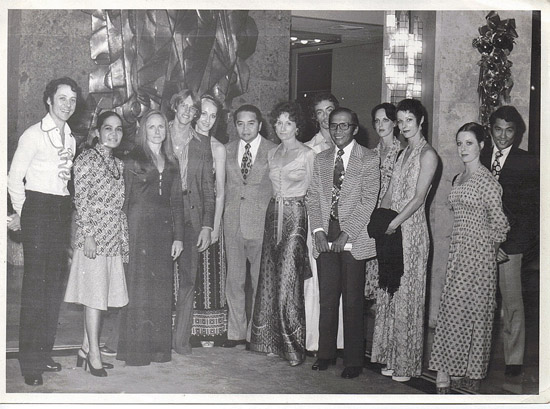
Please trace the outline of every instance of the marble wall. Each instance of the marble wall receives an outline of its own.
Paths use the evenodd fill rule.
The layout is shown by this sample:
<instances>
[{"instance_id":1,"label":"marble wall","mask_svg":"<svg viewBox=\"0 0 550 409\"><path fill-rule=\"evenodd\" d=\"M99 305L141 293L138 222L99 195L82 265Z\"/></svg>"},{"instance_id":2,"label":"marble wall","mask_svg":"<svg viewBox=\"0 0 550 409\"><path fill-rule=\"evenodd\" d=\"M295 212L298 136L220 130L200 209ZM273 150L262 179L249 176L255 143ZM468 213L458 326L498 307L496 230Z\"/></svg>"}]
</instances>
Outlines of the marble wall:
<instances>
[{"instance_id":1,"label":"marble wall","mask_svg":"<svg viewBox=\"0 0 550 409\"><path fill-rule=\"evenodd\" d=\"M432 234L434 251L430 285L429 316L430 327L435 325L441 292L444 284L449 242L453 219L448 199L452 178L464 168L456 152L455 135L459 127L466 122L478 121L479 98L477 91L480 53L471 45L473 39L478 36L478 28L486 24L485 17L490 10L484 11L436 11L436 22L434 74L433 127L432 144L440 156L442 164L442 174L431 206ZM516 106L528 125L530 89L532 14L530 11L497 11L501 18L515 18L517 31L519 36L509 59L513 61L512 72L514 83L511 93L511 104ZM521 146L527 147L527 131Z\"/></svg>"},{"instance_id":2,"label":"marble wall","mask_svg":"<svg viewBox=\"0 0 550 409\"><path fill-rule=\"evenodd\" d=\"M91 18L89 14L76 10L9 10L8 72L9 79L8 95L9 105L8 130L8 159L12 158L20 134L29 126L39 121L46 112L42 100L42 96L45 85L51 79L63 76L69 76L76 80L83 90L84 98L88 93L88 75L95 66L90 57ZM289 55L290 11L250 11L258 27L259 35L255 54L247 60L251 74L247 92L233 100L233 109L244 103L256 104L266 114L275 103L288 98L289 88ZM230 125L229 132L235 134Z\"/></svg>"}]
</instances>

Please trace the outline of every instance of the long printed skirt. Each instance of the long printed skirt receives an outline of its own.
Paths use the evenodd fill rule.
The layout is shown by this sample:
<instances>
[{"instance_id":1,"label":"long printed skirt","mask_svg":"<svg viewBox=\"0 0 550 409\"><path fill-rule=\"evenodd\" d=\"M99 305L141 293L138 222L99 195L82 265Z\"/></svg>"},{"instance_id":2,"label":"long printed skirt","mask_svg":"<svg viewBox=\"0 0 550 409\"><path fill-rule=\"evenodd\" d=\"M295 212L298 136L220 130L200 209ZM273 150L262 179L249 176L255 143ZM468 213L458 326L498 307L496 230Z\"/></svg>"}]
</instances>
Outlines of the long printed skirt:
<instances>
[{"instance_id":1,"label":"long printed skirt","mask_svg":"<svg viewBox=\"0 0 550 409\"><path fill-rule=\"evenodd\" d=\"M272 199L267 209L258 288L256 296L253 318L250 348L253 351L276 354L290 361L301 362L305 359L305 334L304 277L309 267L308 254L306 242L308 229L307 215L304 197L278 199L283 201L282 210L282 223L281 240L277 244L278 216L278 200Z\"/></svg>"}]
</instances>

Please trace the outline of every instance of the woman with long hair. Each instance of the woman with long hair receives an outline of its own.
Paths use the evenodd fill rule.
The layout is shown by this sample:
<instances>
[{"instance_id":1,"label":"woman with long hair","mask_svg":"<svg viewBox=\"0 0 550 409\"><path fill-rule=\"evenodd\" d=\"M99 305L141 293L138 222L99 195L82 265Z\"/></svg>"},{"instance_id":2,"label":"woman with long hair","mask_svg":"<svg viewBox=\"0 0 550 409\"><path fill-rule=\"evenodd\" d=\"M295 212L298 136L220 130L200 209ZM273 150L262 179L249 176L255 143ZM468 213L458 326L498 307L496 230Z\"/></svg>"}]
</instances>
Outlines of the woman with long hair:
<instances>
[{"instance_id":1,"label":"woman with long hair","mask_svg":"<svg viewBox=\"0 0 550 409\"><path fill-rule=\"evenodd\" d=\"M119 146L123 135L122 119L116 112L106 111L98 115L93 145L79 155L74 165L76 220L77 227L71 268L64 301L84 305L84 337L82 345L77 355L77 367L89 368L92 375L103 377L107 376L105 368L110 369L114 365L102 363L99 347L99 340L101 313L109 307L121 307L129 303L124 273L123 260L127 263L128 251L128 244L126 216L122 210L124 199L123 161L113 156L113 150Z\"/></svg>"},{"instance_id":2,"label":"woman with long hair","mask_svg":"<svg viewBox=\"0 0 550 409\"><path fill-rule=\"evenodd\" d=\"M454 214L454 218L445 283L441 299L429 365L429 369L437 371L436 385L438 394L449 393L452 382L476 390L479 386L479 381L486 376L490 355L494 313L496 306L497 268L499 245L505 241L509 225L502 206L502 187L487 168L480 163L480 154L484 146L485 134L483 126L474 122L462 125L456 135L457 151L464 165L464 171L456 175L453 180L449 200Z\"/></svg>"},{"instance_id":3,"label":"woman with long hair","mask_svg":"<svg viewBox=\"0 0 550 409\"><path fill-rule=\"evenodd\" d=\"M382 103L375 106L371 111L372 125L380 140L374 149L380 159L380 164L381 182L378 204L379 205L387 190L390 182L397 156L402 149L401 143L396 136L397 132L397 115L396 107L390 103ZM375 259L366 261L365 299L373 302L376 298L376 291L378 288L378 261Z\"/></svg>"},{"instance_id":4,"label":"woman with long hair","mask_svg":"<svg viewBox=\"0 0 550 409\"><path fill-rule=\"evenodd\" d=\"M381 208L391 209L397 213L388 226L385 234L394 234L399 227L402 235L403 271L398 289L394 292L381 288L377 291L375 323L371 361L387 365L382 370L383 375L392 377L395 381L404 382L421 375L423 345L425 292L428 256L429 252L429 237L425 209L425 203L438 163L438 155L425 138L426 110L418 100L404 99L397 106L397 124L407 143L405 150L399 155L394 167L389 186L380 204Z\"/></svg>"},{"instance_id":5,"label":"woman with long hair","mask_svg":"<svg viewBox=\"0 0 550 409\"><path fill-rule=\"evenodd\" d=\"M254 308L251 335L250 350L279 356L287 360L292 367L301 364L305 358L305 341L304 278L309 272L309 266L307 244L308 224L305 197L312 175L315 152L297 140L297 135L304 130L304 121L299 104L292 102L283 102L276 105L271 114L272 125L282 143L268 152L269 174L273 187L274 196L267 209L258 286Z\"/></svg>"},{"instance_id":6,"label":"woman with long hair","mask_svg":"<svg viewBox=\"0 0 550 409\"><path fill-rule=\"evenodd\" d=\"M137 366L148 365L152 362L167 362L171 360L171 311L173 272L173 262L183 250L183 199L178 166L168 134L168 122L164 114L156 110L148 110L141 119L136 137L136 147L130 154L125 164L124 177L126 187L124 209L128 219L129 233L129 262L127 272L127 284L129 296L129 304L120 311L120 336L116 359L125 361L127 365Z\"/></svg>"},{"instance_id":7,"label":"woman with long hair","mask_svg":"<svg viewBox=\"0 0 550 409\"><path fill-rule=\"evenodd\" d=\"M213 170L215 181L215 203L214 224L211 236L211 245L199 255L198 272L195 293L191 347L210 346L220 346L227 338L227 309L225 297L225 283L227 272L224 242L222 217L224 208L225 192L225 171L226 151L225 147L215 136L221 116L222 106L218 100L209 94L205 94L200 97L200 108L195 125L195 130L201 138L209 139L213 160Z\"/></svg>"}]
</instances>

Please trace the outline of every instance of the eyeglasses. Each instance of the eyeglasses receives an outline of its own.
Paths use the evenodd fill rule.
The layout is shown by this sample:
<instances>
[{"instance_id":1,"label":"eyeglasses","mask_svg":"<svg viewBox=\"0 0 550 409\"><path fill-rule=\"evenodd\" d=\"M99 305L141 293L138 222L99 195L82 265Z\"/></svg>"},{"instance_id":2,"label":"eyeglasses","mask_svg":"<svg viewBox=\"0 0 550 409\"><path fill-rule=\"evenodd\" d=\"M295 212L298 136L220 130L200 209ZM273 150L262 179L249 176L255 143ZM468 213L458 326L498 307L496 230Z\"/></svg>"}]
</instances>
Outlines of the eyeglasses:
<instances>
[{"instance_id":1,"label":"eyeglasses","mask_svg":"<svg viewBox=\"0 0 550 409\"><path fill-rule=\"evenodd\" d=\"M356 126L355 124L347 123L330 123L329 126L330 130L335 131L339 128L339 129L343 131L347 131L350 127L354 127Z\"/></svg>"}]
</instances>

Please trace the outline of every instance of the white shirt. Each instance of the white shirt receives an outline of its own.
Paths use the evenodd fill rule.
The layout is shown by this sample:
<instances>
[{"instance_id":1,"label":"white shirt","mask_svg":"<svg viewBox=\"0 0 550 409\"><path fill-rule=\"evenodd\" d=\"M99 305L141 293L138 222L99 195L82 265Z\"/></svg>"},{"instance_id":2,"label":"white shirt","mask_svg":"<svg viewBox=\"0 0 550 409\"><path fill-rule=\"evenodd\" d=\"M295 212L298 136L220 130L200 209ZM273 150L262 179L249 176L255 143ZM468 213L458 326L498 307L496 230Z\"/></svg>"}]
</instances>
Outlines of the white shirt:
<instances>
[{"instance_id":1,"label":"white shirt","mask_svg":"<svg viewBox=\"0 0 550 409\"><path fill-rule=\"evenodd\" d=\"M40 122L29 127L20 137L17 148L12 161L8 177L8 189L14 210L20 215L26 198L24 190L29 190L53 195L68 196L67 182L70 178L70 174L76 149L76 142L68 125L64 125L65 142L63 146L60 132L49 113Z\"/></svg>"},{"instance_id":2,"label":"white shirt","mask_svg":"<svg viewBox=\"0 0 550 409\"><path fill-rule=\"evenodd\" d=\"M354 139L342 150L344 150L344 154L342 156L344 171L346 170L351 154L352 151L356 143ZM334 161L336 161L337 154L340 149L338 146L335 146L335 150Z\"/></svg>"},{"instance_id":3,"label":"white shirt","mask_svg":"<svg viewBox=\"0 0 550 409\"><path fill-rule=\"evenodd\" d=\"M511 144L510 146L506 148L501 151L503 155L499 158L499 163L502 169L507 158L511 150L512 146ZM492 167L495 160L495 156L498 149L496 146L493 146L493 149L491 163L491 169L488 170L492 170Z\"/></svg>"},{"instance_id":4,"label":"white shirt","mask_svg":"<svg viewBox=\"0 0 550 409\"><path fill-rule=\"evenodd\" d=\"M262 138L260 134L256 134L258 135L252 141L248 142L245 142L245 141L241 139L239 143L238 153L237 158L239 168L241 165L243 156L245 152L245 145L248 143L250 144L250 150L252 157L252 164L254 163Z\"/></svg>"},{"instance_id":5,"label":"white shirt","mask_svg":"<svg viewBox=\"0 0 550 409\"><path fill-rule=\"evenodd\" d=\"M334 143L328 143L325 139L321 132L319 131L310 141L306 142L305 141L305 145L310 147L311 148L317 153L319 153L325 150L329 149L334 146Z\"/></svg>"}]
</instances>

